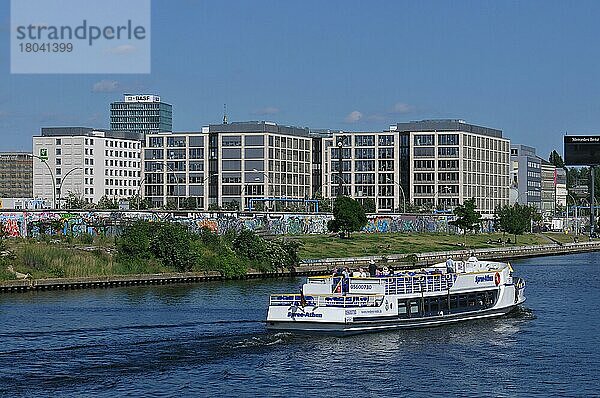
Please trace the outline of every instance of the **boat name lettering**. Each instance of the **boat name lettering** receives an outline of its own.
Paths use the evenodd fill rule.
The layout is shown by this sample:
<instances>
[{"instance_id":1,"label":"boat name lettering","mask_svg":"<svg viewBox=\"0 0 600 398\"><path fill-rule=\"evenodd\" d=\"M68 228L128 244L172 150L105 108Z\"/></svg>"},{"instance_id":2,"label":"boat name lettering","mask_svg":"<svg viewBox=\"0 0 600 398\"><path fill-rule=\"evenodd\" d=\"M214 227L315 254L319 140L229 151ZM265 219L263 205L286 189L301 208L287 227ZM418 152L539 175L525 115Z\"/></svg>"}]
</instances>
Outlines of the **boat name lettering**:
<instances>
[{"instance_id":1,"label":"boat name lettering","mask_svg":"<svg viewBox=\"0 0 600 398\"><path fill-rule=\"evenodd\" d=\"M375 310L361 310L361 314L373 314L379 313L383 312L379 309Z\"/></svg>"},{"instance_id":2,"label":"boat name lettering","mask_svg":"<svg viewBox=\"0 0 600 398\"><path fill-rule=\"evenodd\" d=\"M476 283L485 282L493 282L494 280L493 276L491 275L485 275L483 276L475 276L475 281Z\"/></svg>"},{"instance_id":3,"label":"boat name lettering","mask_svg":"<svg viewBox=\"0 0 600 398\"><path fill-rule=\"evenodd\" d=\"M363 290L369 290L373 289L373 285L369 284L353 284L350 286L354 289Z\"/></svg>"},{"instance_id":4,"label":"boat name lettering","mask_svg":"<svg viewBox=\"0 0 600 398\"><path fill-rule=\"evenodd\" d=\"M345 310L345 315L356 315L357 311L356 313L356 310Z\"/></svg>"},{"instance_id":5,"label":"boat name lettering","mask_svg":"<svg viewBox=\"0 0 600 398\"><path fill-rule=\"evenodd\" d=\"M310 313L306 313L296 312L297 313L292 312L288 312L287 316L293 318L297 317L299 318L303 317L312 318L322 318L323 316L323 314Z\"/></svg>"}]
</instances>

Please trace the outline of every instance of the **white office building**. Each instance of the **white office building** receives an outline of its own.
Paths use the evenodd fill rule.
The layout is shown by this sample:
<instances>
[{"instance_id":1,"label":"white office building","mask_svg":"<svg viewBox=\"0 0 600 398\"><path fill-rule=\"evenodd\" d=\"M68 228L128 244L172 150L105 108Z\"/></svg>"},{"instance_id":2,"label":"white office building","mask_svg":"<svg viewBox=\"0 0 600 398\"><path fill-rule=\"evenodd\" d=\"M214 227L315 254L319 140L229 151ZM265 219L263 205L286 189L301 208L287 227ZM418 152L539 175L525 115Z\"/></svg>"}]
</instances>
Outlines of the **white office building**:
<instances>
[{"instance_id":1,"label":"white office building","mask_svg":"<svg viewBox=\"0 0 600 398\"><path fill-rule=\"evenodd\" d=\"M416 206L429 206L442 210L448 210L471 198L475 198L478 211L485 216L491 216L497 206L508 204L509 194L509 171L510 141L502 136L501 130L473 125L460 120L427 120L396 124L389 128L409 141L409 195Z\"/></svg>"},{"instance_id":2,"label":"white office building","mask_svg":"<svg viewBox=\"0 0 600 398\"><path fill-rule=\"evenodd\" d=\"M137 195L141 178L141 142L133 139L125 139L118 133L81 127L60 127L56 128L42 128L42 135L33 137L33 193L35 197L57 202L55 206L71 193L89 203L98 203L103 196L115 200L125 199Z\"/></svg>"},{"instance_id":3,"label":"white office building","mask_svg":"<svg viewBox=\"0 0 600 398\"><path fill-rule=\"evenodd\" d=\"M322 138L323 168L323 191L325 197L336 197L339 191L356 199L364 204L367 200L374 204L376 212L403 211L405 202L421 207L443 210L450 210L474 196L479 211L486 215L492 215L496 206L507 204L509 195L509 140L502 137L502 131L473 125L460 120L426 120L392 125L387 132L332 132L332 138Z\"/></svg>"},{"instance_id":4,"label":"white office building","mask_svg":"<svg viewBox=\"0 0 600 398\"><path fill-rule=\"evenodd\" d=\"M363 205L370 201L371 205L366 207L373 207L376 212L404 211L404 203L408 201L407 188L402 185L401 143L398 134L393 132L347 132L339 131L332 133L331 138L322 138L323 172L321 191L324 197L335 198L340 192L344 195L353 197Z\"/></svg>"},{"instance_id":5,"label":"white office building","mask_svg":"<svg viewBox=\"0 0 600 398\"><path fill-rule=\"evenodd\" d=\"M230 209L266 207L271 208L282 208L285 203L301 203L294 201L309 198L311 194L311 139L308 129L284 126L268 122L239 122L206 126L200 132L180 133L176 132L150 134L146 136L146 148L144 152L144 195L151 200L153 207L184 207L184 203L189 207L190 202L198 208L208 210L209 206Z\"/></svg>"}]
</instances>

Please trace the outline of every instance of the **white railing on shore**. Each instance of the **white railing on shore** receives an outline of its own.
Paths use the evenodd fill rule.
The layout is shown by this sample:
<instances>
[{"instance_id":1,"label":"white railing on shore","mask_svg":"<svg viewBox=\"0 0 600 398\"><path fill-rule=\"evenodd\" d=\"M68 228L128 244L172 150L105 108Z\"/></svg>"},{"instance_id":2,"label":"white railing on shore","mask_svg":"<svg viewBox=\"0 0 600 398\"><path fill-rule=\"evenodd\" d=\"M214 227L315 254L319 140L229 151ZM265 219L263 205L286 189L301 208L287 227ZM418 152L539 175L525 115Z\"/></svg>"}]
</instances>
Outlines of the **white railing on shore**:
<instances>
[{"instance_id":1,"label":"white railing on shore","mask_svg":"<svg viewBox=\"0 0 600 398\"><path fill-rule=\"evenodd\" d=\"M557 244L535 245L508 247L496 247L473 249L462 249L458 250L420 253L415 253L417 263L422 264L431 264L437 261L445 261L446 258L451 257L457 259L462 257L466 258L472 255L481 259L491 259L496 257L515 258L531 255L540 254L573 253L583 251L596 250L600 250L600 241L585 242ZM406 261L405 259L408 254L393 254L383 256L379 255L344 258L329 258L314 260L304 260L300 265L306 267L323 267L323 269L332 269L336 267L343 266L355 267L360 266L367 266L371 260L377 261L398 262Z\"/></svg>"}]
</instances>

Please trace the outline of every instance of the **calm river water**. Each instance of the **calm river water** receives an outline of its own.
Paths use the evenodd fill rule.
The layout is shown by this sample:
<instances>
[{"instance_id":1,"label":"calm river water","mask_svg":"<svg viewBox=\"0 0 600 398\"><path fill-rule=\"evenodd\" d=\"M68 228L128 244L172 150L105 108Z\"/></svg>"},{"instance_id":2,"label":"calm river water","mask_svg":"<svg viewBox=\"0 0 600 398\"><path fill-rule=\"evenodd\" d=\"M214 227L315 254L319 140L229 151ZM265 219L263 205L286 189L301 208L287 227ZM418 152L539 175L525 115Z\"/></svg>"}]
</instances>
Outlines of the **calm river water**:
<instances>
[{"instance_id":1,"label":"calm river water","mask_svg":"<svg viewBox=\"0 0 600 398\"><path fill-rule=\"evenodd\" d=\"M87 396L104 397L127 396L287 396L426 396L600 396L600 253L523 260L515 263L515 274L526 278L528 299L523 310L504 318L428 329L389 332L348 337L300 336L267 333L263 324L269 293L299 290L302 279L213 283L190 285L0 295L0 396Z\"/></svg>"}]
</instances>

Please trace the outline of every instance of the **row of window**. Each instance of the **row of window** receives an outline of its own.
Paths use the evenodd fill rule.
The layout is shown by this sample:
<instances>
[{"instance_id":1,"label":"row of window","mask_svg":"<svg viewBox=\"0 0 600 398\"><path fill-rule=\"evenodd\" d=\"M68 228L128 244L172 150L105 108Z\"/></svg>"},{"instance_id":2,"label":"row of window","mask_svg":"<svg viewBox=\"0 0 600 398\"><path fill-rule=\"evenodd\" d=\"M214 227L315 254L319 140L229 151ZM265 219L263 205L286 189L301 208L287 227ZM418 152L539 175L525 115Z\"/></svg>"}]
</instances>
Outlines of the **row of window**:
<instances>
[{"instance_id":1,"label":"row of window","mask_svg":"<svg viewBox=\"0 0 600 398\"><path fill-rule=\"evenodd\" d=\"M483 310L493 307L497 300L498 294L497 290L491 290L475 293L447 295L430 297L403 299L398 299L398 316L403 319L433 316L438 316L444 314Z\"/></svg>"},{"instance_id":2,"label":"row of window","mask_svg":"<svg viewBox=\"0 0 600 398\"><path fill-rule=\"evenodd\" d=\"M420 135L415 135L413 140L414 146L433 146L435 141L434 134L418 134ZM458 134L439 134L437 142L438 145L459 145L459 138Z\"/></svg>"}]
</instances>

